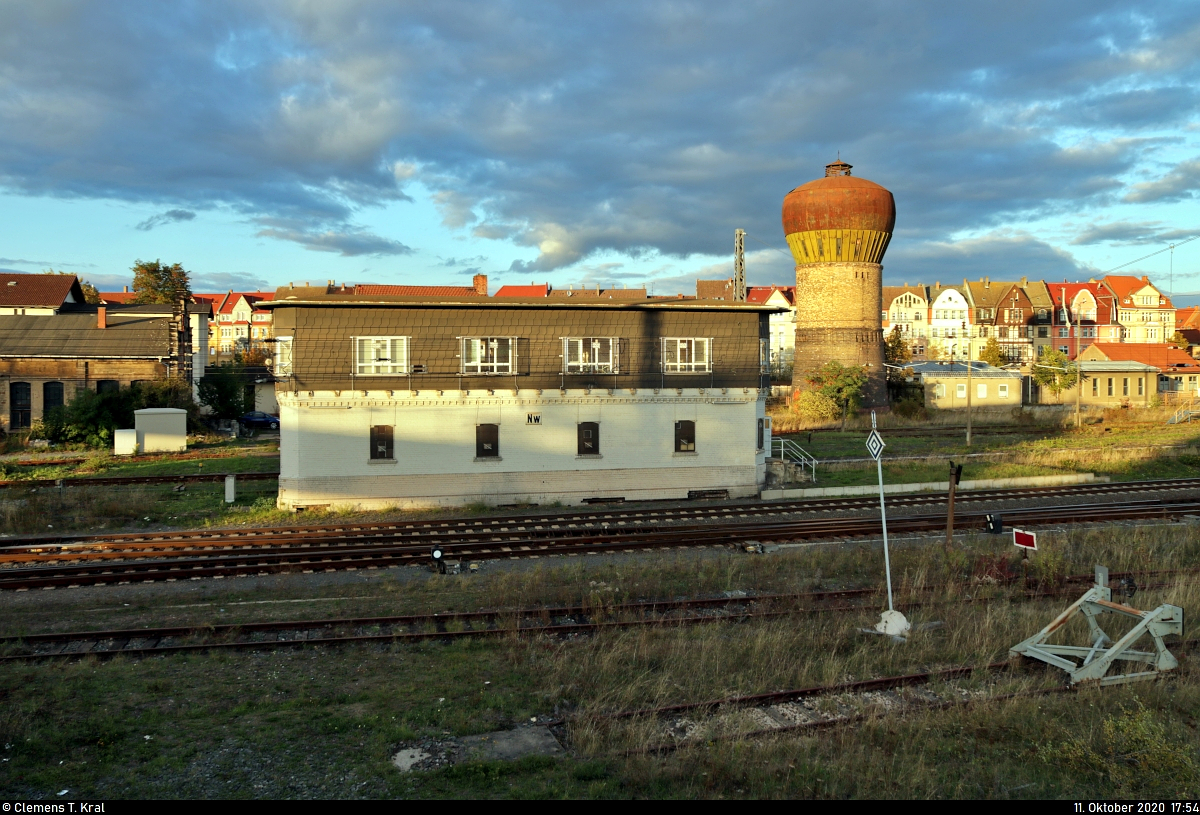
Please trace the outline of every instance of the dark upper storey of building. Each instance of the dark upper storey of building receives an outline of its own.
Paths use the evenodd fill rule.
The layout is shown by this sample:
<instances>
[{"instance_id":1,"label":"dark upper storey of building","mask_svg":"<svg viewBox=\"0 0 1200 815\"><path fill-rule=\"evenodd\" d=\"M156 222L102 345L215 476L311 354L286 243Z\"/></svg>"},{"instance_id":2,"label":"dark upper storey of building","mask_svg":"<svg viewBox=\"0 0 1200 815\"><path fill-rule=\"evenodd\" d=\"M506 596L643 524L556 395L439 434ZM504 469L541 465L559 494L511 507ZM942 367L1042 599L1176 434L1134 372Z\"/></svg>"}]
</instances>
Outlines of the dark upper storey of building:
<instances>
[{"instance_id":1,"label":"dark upper storey of building","mask_svg":"<svg viewBox=\"0 0 1200 815\"><path fill-rule=\"evenodd\" d=\"M769 335L769 314L780 309L752 304L669 298L631 301L408 297L371 297L334 293L326 288L282 288L266 307L274 311L279 387L289 390L551 388L633 388L762 387L763 348Z\"/></svg>"}]
</instances>

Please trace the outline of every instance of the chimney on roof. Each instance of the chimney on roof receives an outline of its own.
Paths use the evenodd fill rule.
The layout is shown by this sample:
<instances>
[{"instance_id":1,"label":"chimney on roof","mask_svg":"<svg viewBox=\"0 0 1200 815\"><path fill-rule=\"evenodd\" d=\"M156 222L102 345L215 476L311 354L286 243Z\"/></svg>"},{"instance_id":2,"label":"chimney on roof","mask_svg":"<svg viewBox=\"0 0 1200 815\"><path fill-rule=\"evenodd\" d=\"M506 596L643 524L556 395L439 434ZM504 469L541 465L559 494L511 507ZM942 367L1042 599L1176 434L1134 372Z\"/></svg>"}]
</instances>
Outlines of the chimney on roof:
<instances>
[{"instance_id":1,"label":"chimney on roof","mask_svg":"<svg viewBox=\"0 0 1200 815\"><path fill-rule=\"evenodd\" d=\"M128 293L129 292L129 288L126 284L123 289L124 293Z\"/></svg>"},{"instance_id":2,"label":"chimney on roof","mask_svg":"<svg viewBox=\"0 0 1200 815\"><path fill-rule=\"evenodd\" d=\"M1024 287L1028 285L1028 281L1027 277L1022 277L1020 280L1020 284L1023 288Z\"/></svg>"},{"instance_id":3,"label":"chimney on roof","mask_svg":"<svg viewBox=\"0 0 1200 815\"><path fill-rule=\"evenodd\" d=\"M990 277L985 277L984 280L984 285L985 289L990 289Z\"/></svg>"},{"instance_id":4,"label":"chimney on roof","mask_svg":"<svg viewBox=\"0 0 1200 815\"><path fill-rule=\"evenodd\" d=\"M104 329L107 327L106 312L106 306L99 306L97 313L97 329Z\"/></svg>"},{"instance_id":5,"label":"chimney on roof","mask_svg":"<svg viewBox=\"0 0 1200 815\"><path fill-rule=\"evenodd\" d=\"M473 278L473 284L476 295L487 297L488 293L488 279L486 274L476 274Z\"/></svg>"}]
</instances>

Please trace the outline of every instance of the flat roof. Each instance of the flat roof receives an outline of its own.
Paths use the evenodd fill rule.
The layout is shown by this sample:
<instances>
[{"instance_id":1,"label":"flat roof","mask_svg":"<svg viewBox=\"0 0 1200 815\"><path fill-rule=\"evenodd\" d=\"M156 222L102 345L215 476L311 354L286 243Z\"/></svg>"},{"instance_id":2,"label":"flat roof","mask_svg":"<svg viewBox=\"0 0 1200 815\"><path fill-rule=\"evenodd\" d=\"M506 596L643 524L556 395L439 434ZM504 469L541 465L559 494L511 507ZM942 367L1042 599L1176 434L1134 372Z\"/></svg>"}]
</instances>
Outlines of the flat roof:
<instances>
[{"instance_id":1,"label":"flat roof","mask_svg":"<svg viewBox=\"0 0 1200 815\"><path fill-rule=\"evenodd\" d=\"M465 297L460 299L441 296L365 296L350 294L327 294L322 290L280 289L274 300L257 303L255 307L267 309L302 306L307 307L369 307L402 308L407 307L484 309L491 308L544 309L667 310L780 312L789 310L780 306L720 300L678 299L674 298L634 300L583 298L521 298Z\"/></svg>"}]
</instances>

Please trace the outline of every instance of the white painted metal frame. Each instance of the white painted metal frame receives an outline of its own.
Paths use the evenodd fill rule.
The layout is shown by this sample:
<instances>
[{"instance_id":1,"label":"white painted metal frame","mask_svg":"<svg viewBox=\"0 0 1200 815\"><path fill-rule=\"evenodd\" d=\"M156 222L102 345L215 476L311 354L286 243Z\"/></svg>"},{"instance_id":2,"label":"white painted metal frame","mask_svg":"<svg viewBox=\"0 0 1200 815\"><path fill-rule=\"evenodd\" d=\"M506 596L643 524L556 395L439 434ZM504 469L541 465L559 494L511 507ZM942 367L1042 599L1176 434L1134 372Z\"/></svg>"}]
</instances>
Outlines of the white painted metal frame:
<instances>
[{"instance_id":1,"label":"white painted metal frame","mask_svg":"<svg viewBox=\"0 0 1200 815\"><path fill-rule=\"evenodd\" d=\"M707 373L711 371L712 354L712 338L695 338L663 337L662 342L662 371L667 374L684 373Z\"/></svg>"},{"instance_id":2,"label":"white painted metal frame","mask_svg":"<svg viewBox=\"0 0 1200 815\"><path fill-rule=\"evenodd\" d=\"M1181 635L1183 628L1183 609L1166 603L1151 611L1143 611L1111 601L1107 567L1096 565L1096 584L1041 631L1011 648L1010 655L1021 655L1053 665L1068 672L1071 684L1089 681L1110 685L1155 678L1163 672L1178 667L1178 661L1167 649L1162 638L1169 634ZM1087 620L1091 645L1064 645L1048 643L1049 637L1080 612ZM1104 632L1097 621L1097 615L1111 613L1137 619L1137 625L1115 642ZM1118 661L1136 662L1150 666L1151 670L1107 676L1112 664ZM1154 652L1133 650L1132 646L1145 635L1150 635L1155 648Z\"/></svg>"},{"instance_id":3,"label":"white painted metal frame","mask_svg":"<svg viewBox=\"0 0 1200 815\"><path fill-rule=\"evenodd\" d=\"M563 341L563 371L568 374L597 373L613 374L620 372L620 339L615 337L565 337Z\"/></svg>"}]
</instances>

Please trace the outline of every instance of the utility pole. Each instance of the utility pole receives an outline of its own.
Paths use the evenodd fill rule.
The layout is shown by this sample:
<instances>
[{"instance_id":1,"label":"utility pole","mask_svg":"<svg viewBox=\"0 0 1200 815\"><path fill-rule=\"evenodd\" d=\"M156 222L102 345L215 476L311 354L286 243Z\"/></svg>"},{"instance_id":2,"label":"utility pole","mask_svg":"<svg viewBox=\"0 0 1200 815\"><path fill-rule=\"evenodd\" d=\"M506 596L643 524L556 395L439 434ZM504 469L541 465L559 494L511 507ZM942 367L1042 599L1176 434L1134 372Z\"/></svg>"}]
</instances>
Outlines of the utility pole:
<instances>
[{"instance_id":1,"label":"utility pole","mask_svg":"<svg viewBox=\"0 0 1200 815\"><path fill-rule=\"evenodd\" d=\"M734 285L733 300L740 302L745 302L747 298L745 271L744 246L745 229L735 229Z\"/></svg>"},{"instance_id":2,"label":"utility pole","mask_svg":"<svg viewBox=\"0 0 1200 815\"><path fill-rule=\"evenodd\" d=\"M956 489L960 479L962 470L962 465L956 465L951 461L949 467L949 482L948 505L947 527L946 534L946 552L949 553L953 544L954 522L954 513Z\"/></svg>"},{"instance_id":3,"label":"utility pole","mask_svg":"<svg viewBox=\"0 0 1200 815\"><path fill-rule=\"evenodd\" d=\"M1076 337L1075 345L1076 351L1075 361L1076 377L1077 378L1076 387L1077 393L1075 422L1077 430L1081 428L1081 398L1083 383L1083 378L1081 366L1079 359L1081 353L1080 342L1080 337L1081 329L1078 315L1076 313L1074 330ZM1066 307L1064 295L1064 308ZM1069 312L1067 317L1070 318ZM1068 324L1070 330L1070 322Z\"/></svg>"},{"instance_id":4,"label":"utility pole","mask_svg":"<svg viewBox=\"0 0 1200 815\"><path fill-rule=\"evenodd\" d=\"M967 412L966 435L966 444L969 448L971 444L972 420L972 371L973 367L971 359L970 348L970 338L968 335L966 344L967 380Z\"/></svg>"}]
</instances>

